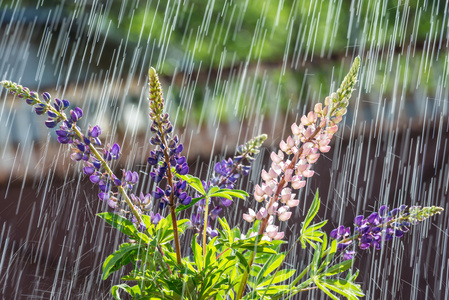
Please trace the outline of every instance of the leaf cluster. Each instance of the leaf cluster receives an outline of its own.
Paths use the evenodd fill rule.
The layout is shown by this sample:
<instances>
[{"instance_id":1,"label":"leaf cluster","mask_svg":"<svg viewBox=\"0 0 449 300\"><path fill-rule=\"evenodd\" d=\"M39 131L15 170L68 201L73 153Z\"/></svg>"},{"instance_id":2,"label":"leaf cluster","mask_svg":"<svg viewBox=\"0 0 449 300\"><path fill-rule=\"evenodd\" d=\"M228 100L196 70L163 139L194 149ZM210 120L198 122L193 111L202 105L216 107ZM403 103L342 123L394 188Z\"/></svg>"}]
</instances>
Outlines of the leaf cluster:
<instances>
[{"instance_id":1,"label":"leaf cluster","mask_svg":"<svg viewBox=\"0 0 449 300\"><path fill-rule=\"evenodd\" d=\"M313 223L320 206L318 191L301 226L300 236L294 245L301 242L302 248L310 248L313 252L313 258L306 268L299 273L296 269L286 268L284 263L292 248L288 251L281 251L284 241L267 241L257 234L258 222L243 236L238 226L231 228L225 218L218 218L220 226L219 235L208 242L205 251L197 241L196 235L192 239L188 255L182 258L182 265L177 264L175 252L170 243L173 239L173 225L170 218L164 218L156 225L152 224L149 216L143 217L147 230L140 233L130 221L114 213L106 212L97 215L128 237L128 241L120 245L119 249L107 257L103 265L103 279L107 278L113 273L128 265L132 265L132 271L122 277L123 283L112 287L111 292L115 299L121 299L121 292L125 292L135 299L235 299L245 272L249 274L243 299L288 299L299 293L314 289L320 289L333 299L338 299L336 295L344 296L348 299L357 299L363 295L359 285L355 283L358 272L352 273L353 260L342 261L337 254L337 242L328 243L328 237L321 229L327 221ZM245 193L241 191L212 188L206 192L198 178L191 176L183 176L182 180L187 180L190 186L205 197L246 197ZM178 227L180 234L184 233L190 223L187 219L178 220Z\"/></svg>"}]
</instances>

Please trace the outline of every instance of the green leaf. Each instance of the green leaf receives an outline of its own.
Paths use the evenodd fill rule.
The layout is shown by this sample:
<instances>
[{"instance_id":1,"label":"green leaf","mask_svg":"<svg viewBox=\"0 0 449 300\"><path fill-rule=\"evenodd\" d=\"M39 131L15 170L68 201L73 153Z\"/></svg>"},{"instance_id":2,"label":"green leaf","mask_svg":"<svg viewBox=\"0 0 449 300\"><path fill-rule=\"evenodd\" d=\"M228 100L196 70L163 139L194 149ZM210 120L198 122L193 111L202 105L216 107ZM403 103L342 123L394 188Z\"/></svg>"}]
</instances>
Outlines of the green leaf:
<instances>
[{"instance_id":1,"label":"green leaf","mask_svg":"<svg viewBox=\"0 0 449 300\"><path fill-rule=\"evenodd\" d=\"M212 265L216 262L216 255L217 249L214 245L217 238L218 237L214 237L206 246L206 250L205 269Z\"/></svg>"},{"instance_id":2,"label":"green leaf","mask_svg":"<svg viewBox=\"0 0 449 300\"><path fill-rule=\"evenodd\" d=\"M260 298L256 298L259 299L285 299L285 295L288 293L286 292L291 290L289 285L271 285L269 286L263 287L256 290ZM266 297L262 298L263 295L268 295L272 297ZM280 294L281 295L276 295L276 294ZM272 296L275 295L277 296Z\"/></svg>"},{"instance_id":3,"label":"green leaf","mask_svg":"<svg viewBox=\"0 0 449 300\"><path fill-rule=\"evenodd\" d=\"M173 240L174 238L174 232L173 228L172 219L170 216L169 218L165 218L160 221L157 226L155 232L155 239L156 237L158 243L161 244L165 244ZM178 232L181 234L185 231L188 225L189 220L187 219L180 219L182 220L177 220Z\"/></svg>"},{"instance_id":4,"label":"green leaf","mask_svg":"<svg viewBox=\"0 0 449 300\"><path fill-rule=\"evenodd\" d=\"M250 272L250 267L246 259L243 255L244 254L238 253L240 252L235 252L236 255L240 263L244 266L248 273Z\"/></svg>"},{"instance_id":5,"label":"green leaf","mask_svg":"<svg viewBox=\"0 0 449 300\"><path fill-rule=\"evenodd\" d=\"M225 192L217 192L212 194L208 197L216 197L225 198L231 200L232 200L232 196Z\"/></svg>"},{"instance_id":6,"label":"green leaf","mask_svg":"<svg viewBox=\"0 0 449 300\"><path fill-rule=\"evenodd\" d=\"M209 197L221 197L223 198L232 199L232 197L241 198L239 199L244 199L249 196L249 194L242 190L241 190L221 189L213 193L209 194Z\"/></svg>"},{"instance_id":7,"label":"green leaf","mask_svg":"<svg viewBox=\"0 0 449 300\"><path fill-rule=\"evenodd\" d=\"M192 238L192 242L191 245L194 257L195 262L198 268L198 270L202 270L203 268L202 249L202 248L196 241L197 234Z\"/></svg>"},{"instance_id":8,"label":"green leaf","mask_svg":"<svg viewBox=\"0 0 449 300\"><path fill-rule=\"evenodd\" d=\"M318 223L312 225L307 228L307 231L317 231L321 228L326 224L328 220L323 220L325 221L322 221Z\"/></svg>"},{"instance_id":9,"label":"green leaf","mask_svg":"<svg viewBox=\"0 0 449 300\"><path fill-rule=\"evenodd\" d=\"M355 284L346 280L340 279L322 279L321 281L323 285L327 287L329 289L346 297L347 299L352 300L356 300L364 296L364 294L360 288L360 285Z\"/></svg>"},{"instance_id":10,"label":"green leaf","mask_svg":"<svg viewBox=\"0 0 449 300\"><path fill-rule=\"evenodd\" d=\"M293 276L296 271L297 270L291 269L285 269L280 271L279 271L274 278L273 280L272 277L274 276L271 276L267 279L258 285L258 287L262 287L267 285L270 284L274 284L279 283L288 279L292 276Z\"/></svg>"},{"instance_id":11,"label":"green leaf","mask_svg":"<svg viewBox=\"0 0 449 300\"><path fill-rule=\"evenodd\" d=\"M176 209L175 211L177 215L180 212L189 208L196 204L197 202L205 198L205 196L203 196L196 198L192 199L192 201L187 205L179 205Z\"/></svg>"},{"instance_id":12,"label":"green leaf","mask_svg":"<svg viewBox=\"0 0 449 300\"><path fill-rule=\"evenodd\" d=\"M133 236L139 239L137 240L141 240L139 241L145 244L149 244L150 242L150 238L145 233L139 232L137 231L135 235Z\"/></svg>"},{"instance_id":13,"label":"green leaf","mask_svg":"<svg viewBox=\"0 0 449 300\"><path fill-rule=\"evenodd\" d=\"M149 215L143 214L141 215L142 219L147 229L147 231L151 236L154 235L155 226L151 221L151 217Z\"/></svg>"},{"instance_id":14,"label":"green leaf","mask_svg":"<svg viewBox=\"0 0 449 300\"><path fill-rule=\"evenodd\" d=\"M318 281L315 281L315 283L318 287L318 288L324 292L331 298L335 300L339 300L339 298L338 298L333 294L324 286Z\"/></svg>"},{"instance_id":15,"label":"green leaf","mask_svg":"<svg viewBox=\"0 0 449 300\"><path fill-rule=\"evenodd\" d=\"M135 297L141 294L140 289L138 285L131 287L129 285L125 284L120 284L118 285L114 285L111 289L111 293L114 298L118 300L120 300L119 289L123 290L133 297Z\"/></svg>"},{"instance_id":16,"label":"green leaf","mask_svg":"<svg viewBox=\"0 0 449 300\"><path fill-rule=\"evenodd\" d=\"M322 238L323 240L321 250L321 256L322 258L325 254L326 249L327 251L328 243L328 237L326 233L325 232Z\"/></svg>"},{"instance_id":17,"label":"green leaf","mask_svg":"<svg viewBox=\"0 0 449 300\"><path fill-rule=\"evenodd\" d=\"M216 192L220 190L220 188L216 186L212 186L212 188L211 186L207 192L206 197L213 197L212 195Z\"/></svg>"},{"instance_id":18,"label":"green leaf","mask_svg":"<svg viewBox=\"0 0 449 300\"><path fill-rule=\"evenodd\" d=\"M354 259L350 259L352 260L347 260L343 261L338 264L331 267L324 272L324 275L327 276L332 276L343 272L347 270L353 265L354 261Z\"/></svg>"},{"instance_id":19,"label":"green leaf","mask_svg":"<svg viewBox=\"0 0 449 300\"><path fill-rule=\"evenodd\" d=\"M259 241L258 245L256 247L255 239L254 241L251 237L251 240L240 240L230 245L230 248L235 249L244 249L254 251L258 253L264 253L275 254L279 253L277 251L273 249L263 245L263 242L267 242L265 241Z\"/></svg>"},{"instance_id":20,"label":"green leaf","mask_svg":"<svg viewBox=\"0 0 449 300\"><path fill-rule=\"evenodd\" d=\"M227 222L226 218L218 218L219 223L220 223L223 228L226 235L224 236L231 244L233 241L233 236L232 236L230 227L228 223Z\"/></svg>"},{"instance_id":21,"label":"green leaf","mask_svg":"<svg viewBox=\"0 0 449 300\"><path fill-rule=\"evenodd\" d=\"M280 253L280 254L276 256L272 256L269 261L266 262L266 267L265 265L263 269L264 271L262 275L265 276L267 276L272 272L278 267L279 267L285 257L285 253Z\"/></svg>"},{"instance_id":22,"label":"green leaf","mask_svg":"<svg viewBox=\"0 0 449 300\"><path fill-rule=\"evenodd\" d=\"M316 244L311 241L315 241L321 243L323 242L320 237L324 234L318 229L326 224L327 220L320 222L309 227L309 225L318 212L320 205L320 201L318 189L313 201L309 209L305 219L302 223L302 227L300 233L300 239L302 247L305 248L307 242L314 248L316 248Z\"/></svg>"},{"instance_id":23,"label":"green leaf","mask_svg":"<svg viewBox=\"0 0 449 300\"><path fill-rule=\"evenodd\" d=\"M336 252L337 248L337 240L333 240L330 246L331 247L327 249L328 253L326 256L319 269L319 271L321 271L330 264ZM324 235L324 237L327 243L327 235ZM321 257L323 257L324 253L322 250ZM324 243L323 244L324 246Z\"/></svg>"},{"instance_id":24,"label":"green leaf","mask_svg":"<svg viewBox=\"0 0 449 300\"><path fill-rule=\"evenodd\" d=\"M353 275L350 269L347 275L346 280L353 282L354 282L356 278L357 278L359 274L359 270L356 270L356 271Z\"/></svg>"},{"instance_id":25,"label":"green leaf","mask_svg":"<svg viewBox=\"0 0 449 300\"><path fill-rule=\"evenodd\" d=\"M307 229L309 225L317 213L319 209L320 205L320 202L319 193L317 189L314 199L303 223L301 232L302 232Z\"/></svg>"},{"instance_id":26,"label":"green leaf","mask_svg":"<svg viewBox=\"0 0 449 300\"><path fill-rule=\"evenodd\" d=\"M116 251L107 257L103 265L103 270L102 279L104 280L108 278L110 274L111 274L132 261L133 256L139 248L143 248L142 251L145 251L145 247L141 247L143 245L126 243L121 245L119 250Z\"/></svg>"},{"instance_id":27,"label":"green leaf","mask_svg":"<svg viewBox=\"0 0 449 300\"><path fill-rule=\"evenodd\" d=\"M206 191L205 191L201 181L200 179L189 174L183 175L177 174L175 171L175 175L188 183L188 185L189 185L202 195L204 196L206 195Z\"/></svg>"},{"instance_id":28,"label":"green leaf","mask_svg":"<svg viewBox=\"0 0 449 300\"><path fill-rule=\"evenodd\" d=\"M99 213L96 215L103 219L109 224L115 228L119 230L126 235L132 237L137 231L133 223L125 218L114 213L106 212L102 212L104 213Z\"/></svg>"},{"instance_id":29,"label":"green leaf","mask_svg":"<svg viewBox=\"0 0 449 300\"><path fill-rule=\"evenodd\" d=\"M312 275L316 275L318 270L319 263L321 256L321 248L319 245L315 250L313 258L311 264L311 269L310 274Z\"/></svg>"}]
</instances>

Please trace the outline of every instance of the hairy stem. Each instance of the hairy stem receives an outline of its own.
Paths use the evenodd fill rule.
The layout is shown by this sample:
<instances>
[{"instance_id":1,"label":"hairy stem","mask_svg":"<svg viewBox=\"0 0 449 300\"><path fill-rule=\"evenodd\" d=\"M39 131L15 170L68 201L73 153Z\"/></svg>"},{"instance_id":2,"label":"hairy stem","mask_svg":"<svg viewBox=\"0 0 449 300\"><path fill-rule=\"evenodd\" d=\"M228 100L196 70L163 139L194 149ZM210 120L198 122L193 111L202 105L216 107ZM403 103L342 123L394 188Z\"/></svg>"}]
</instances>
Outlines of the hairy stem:
<instances>
[{"instance_id":1,"label":"hairy stem","mask_svg":"<svg viewBox=\"0 0 449 300\"><path fill-rule=\"evenodd\" d=\"M167 177L168 183L171 188L171 193L169 197L169 201L170 213L172 221L173 231L174 235L175 249L177 260L178 265L182 264L178 229L176 215L176 209L174 201L174 189L173 174L171 170L170 158L169 156L167 144L164 135L161 135L162 142L166 147L163 149L165 162L167 165ZM159 125L160 132L163 132L163 128Z\"/></svg>"}]
</instances>

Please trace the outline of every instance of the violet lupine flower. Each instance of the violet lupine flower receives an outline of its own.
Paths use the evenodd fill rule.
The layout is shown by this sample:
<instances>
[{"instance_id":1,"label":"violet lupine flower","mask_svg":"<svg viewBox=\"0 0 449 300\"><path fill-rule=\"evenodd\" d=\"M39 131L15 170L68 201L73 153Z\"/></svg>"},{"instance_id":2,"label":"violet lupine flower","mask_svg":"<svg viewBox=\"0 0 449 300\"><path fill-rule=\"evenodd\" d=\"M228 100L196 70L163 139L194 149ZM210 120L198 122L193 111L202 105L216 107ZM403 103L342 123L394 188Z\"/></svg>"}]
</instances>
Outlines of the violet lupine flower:
<instances>
[{"instance_id":1,"label":"violet lupine flower","mask_svg":"<svg viewBox=\"0 0 449 300\"><path fill-rule=\"evenodd\" d=\"M374 212L366 218L362 215L355 217L354 222L354 230L352 236L350 227L345 228L343 225L331 231L330 237L338 241L337 249L344 252L343 259L352 259L356 251L350 251L346 248L354 241L358 241L358 246L363 250L371 248L379 250L385 242L393 239L402 237L405 233L409 231L410 227L432 216L442 212L443 208L434 206L421 208L416 206L410 208L406 211L406 205L402 205L398 208L388 211L388 206L384 205L380 207L378 212Z\"/></svg>"},{"instance_id":2,"label":"violet lupine flower","mask_svg":"<svg viewBox=\"0 0 449 300\"><path fill-rule=\"evenodd\" d=\"M245 220L251 222L256 219L263 220L258 233L270 238L283 238L283 233L275 231L273 225L268 223L269 218L276 215L282 222L290 219L289 209L298 205L299 200L295 199L291 189L302 189L306 183L305 179L314 175L315 171L311 170L312 164L316 162L321 153L327 153L330 149L329 142L338 129L337 124L342 120L342 116L346 113L346 108L357 79L361 59L357 56L348 74L338 90L325 99L325 107L320 103L316 104L314 110L303 116L299 125L295 123L291 126L293 135L288 137L286 141L281 141L278 152L272 152L270 157L272 161L271 168L267 171L263 169L261 175L263 182L261 186L255 185L254 200L265 203L255 215L251 213L242 215ZM278 205L279 200L283 205Z\"/></svg>"},{"instance_id":3,"label":"violet lupine flower","mask_svg":"<svg viewBox=\"0 0 449 300\"><path fill-rule=\"evenodd\" d=\"M157 75L154 69L150 67L149 76L149 83L150 89L149 94L150 118L153 122L150 129L155 135L150 139L150 143L158 148L151 151L147 160L149 164L156 168L150 174L151 178L157 183L161 183L162 179L167 178L167 182L164 187L158 187L153 193L153 197L160 200L159 206L162 210L166 205L175 206L174 197L180 203L187 206L191 201L191 197L184 191L188 185L183 180L175 181L172 172L172 166L178 175L186 175L189 170L185 157L180 155L183 150L183 146L180 142L178 136L170 137L173 127L169 119L168 113L164 113L164 101L161 86Z\"/></svg>"},{"instance_id":4,"label":"violet lupine flower","mask_svg":"<svg viewBox=\"0 0 449 300\"><path fill-rule=\"evenodd\" d=\"M254 160L256 155L260 152L260 148L267 137L266 133L253 138L245 144L239 146L237 150L237 155L232 158L229 158L216 163L214 170L216 174L211 180L211 184L220 188L224 188L233 189L238 179L249 174L251 168L251 164Z\"/></svg>"},{"instance_id":5,"label":"violet lupine flower","mask_svg":"<svg viewBox=\"0 0 449 300\"><path fill-rule=\"evenodd\" d=\"M92 151L91 147L96 146L101 147L101 142L99 136L101 133L101 128L97 125L93 127L89 125L88 134L84 135L76 124L83 117L83 112L81 108L77 107L67 113L65 112L70 105L69 101L55 98L53 102L50 94L46 92L42 93L43 101L39 99L37 93L10 81L2 81L1 85L20 98L24 98L27 104L34 106L36 114L41 115L47 113L48 117L44 124L49 128L55 128L59 123L59 129L55 130L58 142L62 144L70 144L72 147L71 159L75 161L83 161L85 165L82 172L87 175L92 183L98 184L101 192L98 195L99 199L106 202L112 209L119 210L119 202L117 196L118 192L113 192L112 189L126 188L131 188L138 180L137 172L131 173L125 172L122 181L115 176L109 168L105 171L105 161L119 158L120 148L119 144L108 145L102 149L104 162L102 164L101 157L92 156ZM136 206L136 214L138 207Z\"/></svg>"},{"instance_id":6,"label":"violet lupine flower","mask_svg":"<svg viewBox=\"0 0 449 300\"><path fill-rule=\"evenodd\" d=\"M236 155L232 158L224 159L221 161L216 163L214 169L215 173L209 183L203 182L203 187L205 191L209 190L212 186L216 186L220 188L234 189L237 182L243 177L248 175L251 168L251 164L255 159L255 155L258 154L263 143L267 138L267 134L262 134L255 137L249 141L239 146ZM209 235L213 238L217 231L212 229L211 221L216 219L223 210L224 207L228 207L234 202L228 198L213 197L210 199L211 203L214 207L209 211L207 233L212 233ZM192 227L201 227L204 221L203 213L205 209L206 202L203 200L196 203L197 209L197 213L192 214L191 223Z\"/></svg>"},{"instance_id":7,"label":"violet lupine flower","mask_svg":"<svg viewBox=\"0 0 449 300\"><path fill-rule=\"evenodd\" d=\"M238 180L243 177L248 175L251 168L251 164L255 159L255 155L258 154L263 143L267 138L266 133L255 137L246 143L238 147L237 153L233 158L229 158L216 163L214 169L215 173L208 186L205 190L212 186L216 186L220 188L234 189ZM232 204L232 200L224 198L211 199L216 202L216 206L210 211L213 212L221 211L221 207L227 207ZM219 213L215 213L216 217Z\"/></svg>"}]
</instances>

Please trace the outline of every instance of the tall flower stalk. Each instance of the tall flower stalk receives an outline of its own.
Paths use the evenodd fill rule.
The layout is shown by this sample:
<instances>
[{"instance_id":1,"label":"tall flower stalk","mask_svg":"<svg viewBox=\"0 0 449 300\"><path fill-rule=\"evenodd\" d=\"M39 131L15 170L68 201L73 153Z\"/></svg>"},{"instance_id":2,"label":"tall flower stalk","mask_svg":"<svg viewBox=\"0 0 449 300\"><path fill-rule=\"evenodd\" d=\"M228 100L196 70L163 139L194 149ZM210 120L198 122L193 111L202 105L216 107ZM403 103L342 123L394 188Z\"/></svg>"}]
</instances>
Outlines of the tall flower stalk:
<instances>
[{"instance_id":1,"label":"tall flower stalk","mask_svg":"<svg viewBox=\"0 0 449 300\"><path fill-rule=\"evenodd\" d=\"M157 149L150 152L148 159L149 164L155 166L155 170L149 174L159 185L164 177L167 181L166 185L162 188L158 186L152 197L156 199L160 199L160 208L169 207L171 217L173 226L174 240L178 266L182 264L181 255L181 250L176 215L176 198L181 204L186 205L191 202L191 197L184 191L188 184L183 180L176 181L172 169L173 167L175 172L181 175L187 174L189 170L185 157L180 155L184 147L180 142L178 136L171 138L170 133L174 130L169 118L168 113L164 112L164 101L160 82L157 74L154 68L150 68L149 73L149 96L150 118L153 122L151 126L151 131L155 134L150 140L151 144L157 146Z\"/></svg>"},{"instance_id":2,"label":"tall flower stalk","mask_svg":"<svg viewBox=\"0 0 449 300\"><path fill-rule=\"evenodd\" d=\"M388 206L384 205L380 207L378 212L374 212L366 218L362 215L356 216L354 220L354 229L351 233L351 228L342 225L330 232L330 237L337 240L337 249L343 252L344 259L352 259L356 252L348 249L353 241L357 241L360 249L364 250L371 247L377 250L381 249L382 244L395 238L399 238L409 231L410 227L431 217L442 212L443 208L435 206L427 207L412 206L407 210L406 204L388 211Z\"/></svg>"},{"instance_id":3,"label":"tall flower stalk","mask_svg":"<svg viewBox=\"0 0 449 300\"><path fill-rule=\"evenodd\" d=\"M256 185L254 195L255 200L264 203L257 213L252 209L242 217L247 221L251 222L256 219L261 220L258 235L267 240L284 238L284 233L278 231L278 226L274 225L274 216L278 216L279 220L284 221L288 220L291 215L290 208L299 205L299 200L295 199L291 189L299 190L304 187L306 183L305 179L312 176L314 172L311 168L312 164L316 162L321 153L327 153L330 149L329 142L338 129L338 124L346 112L349 99L356 83L360 65L360 58L356 57L350 70L344 79L339 89L325 99L324 106L320 103L315 105L314 110L303 116L299 125L293 123L291 127L293 135L288 137L286 141L280 141L280 151L271 153L272 164L268 171L262 170L261 176L263 180L262 186ZM246 269L236 299L240 299L243 294L249 274ZM252 252L249 261L249 266L252 266L256 253ZM283 206L279 207L279 200Z\"/></svg>"},{"instance_id":4,"label":"tall flower stalk","mask_svg":"<svg viewBox=\"0 0 449 300\"><path fill-rule=\"evenodd\" d=\"M84 161L85 165L83 172L88 175L92 182L99 185L101 191L98 196L101 200L106 201L111 208L119 209L117 194L121 196L126 203L138 225L144 225L139 208L135 206L128 195L126 190L136 183L138 179L137 173L131 173L131 178L128 172L124 172L124 176L123 180L119 179L114 173L107 162L119 158L120 152L120 147L118 144L102 146L99 136L101 134L101 130L99 126L89 127L87 134L83 134L77 124L84 114L81 108L76 107L67 114L64 112L69 108L70 104L67 100L54 99L53 104L50 94L46 92L42 93L43 100L40 99L37 93L16 83L9 81L1 81L0 84L11 93L21 98L25 99L26 103L34 107L36 114L41 115L47 114L48 118L44 124L49 128L55 128L59 123L59 129L55 131L58 136L57 140L62 144L68 144L72 146L72 150L71 159L75 161ZM102 148L103 155L102 156L96 147ZM114 188L118 192L112 192Z\"/></svg>"}]
</instances>

